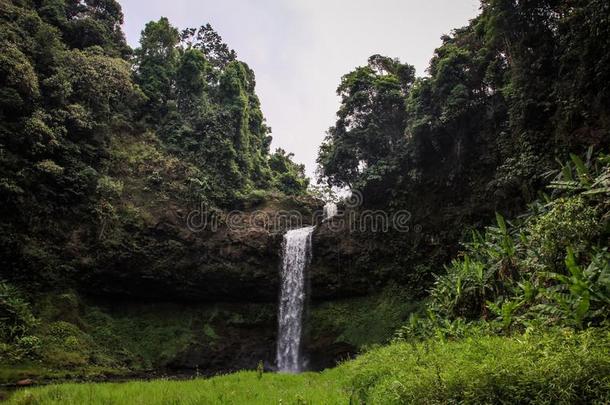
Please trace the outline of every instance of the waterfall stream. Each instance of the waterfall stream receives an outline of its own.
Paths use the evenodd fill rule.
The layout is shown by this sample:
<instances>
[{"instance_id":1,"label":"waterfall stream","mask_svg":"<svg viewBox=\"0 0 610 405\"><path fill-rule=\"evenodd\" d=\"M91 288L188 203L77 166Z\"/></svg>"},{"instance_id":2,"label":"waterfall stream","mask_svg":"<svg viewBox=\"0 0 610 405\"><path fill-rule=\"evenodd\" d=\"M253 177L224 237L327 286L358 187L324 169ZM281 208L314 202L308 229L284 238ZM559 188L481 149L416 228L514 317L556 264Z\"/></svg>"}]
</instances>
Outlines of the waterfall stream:
<instances>
[{"instance_id":1,"label":"waterfall stream","mask_svg":"<svg viewBox=\"0 0 610 405\"><path fill-rule=\"evenodd\" d=\"M327 220L337 215L337 206L334 202L329 202L324 205L323 210L323 220Z\"/></svg>"},{"instance_id":2,"label":"waterfall stream","mask_svg":"<svg viewBox=\"0 0 610 405\"><path fill-rule=\"evenodd\" d=\"M312 234L315 228L311 226L288 231L284 236L283 243L281 278L281 287L278 317L279 321L276 362L279 371L296 373L301 371L303 367L301 356L302 324L305 300L305 291L306 269L311 259L312 241ZM328 220L337 214L337 205L331 202L325 205L323 211L323 220Z\"/></svg>"},{"instance_id":3,"label":"waterfall stream","mask_svg":"<svg viewBox=\"0 0 610 405\"><path fill-rule=\"evenodd\" d=\"M303 366L301 356L302 322L305 299L305 270L311 258L311 235L315 227L311 226L288 231L284 236L283 243L281 278L281 290L279 308L279 322L276 363L279 371L296 373L301 371Z\"/></svg>"}]
</instances>

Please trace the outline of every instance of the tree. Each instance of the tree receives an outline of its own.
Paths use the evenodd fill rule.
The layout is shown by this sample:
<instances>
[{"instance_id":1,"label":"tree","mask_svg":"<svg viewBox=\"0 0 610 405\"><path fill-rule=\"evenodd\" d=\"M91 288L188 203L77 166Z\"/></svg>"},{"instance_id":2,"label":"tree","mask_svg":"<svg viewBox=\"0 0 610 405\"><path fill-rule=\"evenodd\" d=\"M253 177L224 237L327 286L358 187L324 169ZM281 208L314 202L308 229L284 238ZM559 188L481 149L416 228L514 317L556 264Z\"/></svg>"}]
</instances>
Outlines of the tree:
<instances>
[{"instance_id":1,"label":"tree","mask_svg":"<svg viewBox=\"0 0 610 405\"><path fill-rule=\"evenodd\" d=\"M302 195L306 193L309 185L309 180L305 174L305 169L304 165L295 163L292 159L295 154L287 152L279 147L269 158L269 163L273 176L273 182L275 187L282 192L288 195Z\"/></svg>"},{"instance_id":2,"label":"tree","mask_svg":"<svg viewBox=\"0 0 610 405\"><path fill-rule=\"evenodd\" d=\"M148 98L146 110L151 121L157 122L168 113L170 100L174 99L173 89L175 81L176 70L179 58L177 46L179 42L179 31L170 24L168 19L164 17L156 22L149 22L143 31L140 41L140 47L135 52L137 68L136 80Z\"/></svg>"},{"instance_id":3,"label":"tree","mask_svg":"<svg viewBox=\"0 0 610 405\"><path fill-rule=\"evenodd\" d=\"M131 54L131 50L127 44L121 28L123 21L123 15L120 4L114 0L68 0L64 1L58 0L47 0L39 2L39 13L45 20L59 28L63 33L63 38L69 47L83 49L94 46L101 46L107 54L114 57L126 58Z\"/></svg>"},{"instance_id":4,"label":"tree","mask_svg":"<svg viewBox=\"0 0 610 405\"><path fill-rule=\"evenodd\" d=\"M190 114L199 107L198 106L202 101L207 84L206 79L207 64L204 56L202 52L196 49L187 49L182 53L176 75L177 96L179 109L182 114Z\"/></svg>"},{"instance_id":5,"label":"tree","mask_svg":"<svg viewBox=\"0 0 610 405\"><path fill-rule=\"evenodd\" d=\"M367 173L371 174L389 163L389 158L400 148L404 141L404 132L406 124L405 99L414 80L414 68L397 60L373 54L369 59L368 65L357 69L343 77L337 91L342 100L335 126L330 128L324 143L321 147L318 162L321 166L322 176L326 177L330 185L342 186L352 186L365 179Z\"/></svg>"},{"instance_id":6,"label":"tree","mask_svg":"<svg viewBox=\"0 0 610 405\"><path fill-rule=\"evenodd\" d=\"M188 28L182 31L181 36L181 40L189 47L193 47L201 51L214 67L222 69L230 62L237 60L237 56L235 51L229 48L227 44L223 42L222 38L212 27L209 23L201 26L199 29L192 28Z\"/></svg>"}]
</instances>

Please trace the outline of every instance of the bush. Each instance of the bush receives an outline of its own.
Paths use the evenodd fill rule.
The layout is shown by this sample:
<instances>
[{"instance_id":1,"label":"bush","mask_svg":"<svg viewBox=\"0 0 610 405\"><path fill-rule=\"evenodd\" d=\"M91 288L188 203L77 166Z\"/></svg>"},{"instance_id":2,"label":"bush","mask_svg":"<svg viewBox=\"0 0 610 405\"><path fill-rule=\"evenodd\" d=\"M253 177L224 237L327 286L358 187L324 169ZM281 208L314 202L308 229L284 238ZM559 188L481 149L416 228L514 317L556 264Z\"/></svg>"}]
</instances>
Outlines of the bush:
<instances>
[{"instance_id":1,"label":"bush","mask_svg":"<svg viewBox=\"0 0 610 405\"><path fill-rule=\"evenodd\" d=\"M394 404L411 403L420 404L473 403L533 403L542 404L603 403L610 395L610 334L606 331L591 329L585 332L576 333L570 330L559 330L546 334L528 334L515 338L492 336L479 336L456 341L430 340L419 343L396 343L384 348L369 352L352 362L344 365L349 378L346 388L352 391L353 398L368 404Z\"/></svg>"},{"instance_id":2,"label":"bush","mask_svg":"<svg viewBox=\"0 0 610 405\"><path fill-rule=\"evenodd\" d=\"M32 313L30 305L22 296L16 288L4 282L0 281L0 340L7 342L12 342L25 335L37 324L37 320Z\"/></svg>"},{"instance_id":3,"label":"bush","mask_svg":"<svg viewBox=\"0 0 610 405\"><path fill-rule=\"evenodd\" d=\"M571 246L580 251L584 250L588 247L589 241L593 240L600 232L599 215L595 207L590 206L582 196L562 198L553 201L549 211L538 217L533 218L532 223L527 230L529 237L529 252L532 257L529 262L533 266L544 269L551 269L561 265L567 247Z\"/></svg>"},{"instance_id":4,"label":"bush","mask_svg":"<svg viewBox=\"0 0 610 405\"><path fill-rule=\"evenodd\" d=\"M607 242L609 227L610 188L608 184L610 165L605 154L597 158L599 164L586 166L579 158L572 156L573 166L565 166L560 177L551 184L556 197L546 197L532 205L528 213L513 223L506 222L498 213L496 226L486 228L484 233L473 232L472 240L464 245L464 252L446 268L446 273L438 277L430 295L428 309L432 316L412 331L403 329L403 335L430 336L435 334L434 328L447 329L445 322L452 328L455 320L497 320L505 333L515 329L522 330L530 326L559 325L580 328L592 325L600 325L610 312L610 272Z\"/></svg>"},{"instance_id":5,"label":"bush","mask_svg":"<svg viewBox=\"0 0 610 405\"><path fill-rule=\"evenodd\" d=\"M0 358L10 361L20 360L22 358L36 354L41 345L38 337L29 335L38 323L31 310L30 304L25 300L16 288L4 282L0 282Z\"/></svg>"}]
</instances>

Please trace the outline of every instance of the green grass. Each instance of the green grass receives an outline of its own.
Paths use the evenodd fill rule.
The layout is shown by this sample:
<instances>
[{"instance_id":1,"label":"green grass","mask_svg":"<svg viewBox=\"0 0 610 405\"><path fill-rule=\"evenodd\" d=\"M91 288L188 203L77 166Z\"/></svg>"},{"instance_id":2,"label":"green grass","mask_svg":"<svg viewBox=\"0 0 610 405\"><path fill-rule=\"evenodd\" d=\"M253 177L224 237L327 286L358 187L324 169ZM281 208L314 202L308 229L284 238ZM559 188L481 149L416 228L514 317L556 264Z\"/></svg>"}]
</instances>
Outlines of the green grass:
<instances>
[{"instance_id":1,"label":"green grass","mask_svg":"<svg viewBox=\"0 0 610 405\"><path fill-rule=\"evenodd\" d=\"M605 403L610 396L610 335L608 331L592 329L578 333L569 330L559 330L543 334L528 334L511 337L493 336L477 336L455 341L429 340L418 343L398 343L374 350L343 366L350 387L360 400L368 404L391 404L414 403L432 404L459 403L491 404L504 403L569 404L578 403Z\"/></svg>"},{"instance_id":2,"label":"green grass","mask_svg":"<svg viewBox=\"0 0 610 405\"><path fill-rule=\"evenodd\" d=\"M589 329L583 332L559 330L542 334L532 333L510 337L494 336L478 336L455 341L429 340L418 343L397 343L369 351L356 359L324 372L293 375L265 373L260 377L256 372L248 371L206 379L183 381L160 380L147 382L88 384L65 384L21 390L11 397L8 404L347 404L351 403L382 404L404 404L411 403L430 404L461 403L486 404L509 403L562 404L584 403L603 404L610 398L610 333L606 330Z\"/></svg>"},{"instance_id":3,"label":"green grass","mask_svg":"<svg viewBox=\"0 0 610 405\"><path fill-rule=\"evenodd\" d=\"M186 381L159 380L151 382L110 383L96 384L65 384L20 391L8 402L15 404L58 404L67 405L98 404L166 405L173 404L262 404L345 404L348 399L347 392L342 389L338 378L333 378L336 373L306 373L298 375L277 374L265 373L260 379L256 372L243 372L207 379L197 379Z\"/></svg>"},{"instance_id":4,"label":"green grass","mask_svg":"<svg viewBox=\"0 0 610 405\"><path fill-rule=\"evenodd\" d=\"M40 363L34 362L22 363L17 365L0 363L0 381L7 384L14 383L20 380L29 379L33 379L37 381L52 381L77 379L86 380L121 377L125 377L133 374L130 370L126 369L106 367L90 365L84 367L69 369L60 369L52 367L47 367Z\"/></svg>"}]
</instances>

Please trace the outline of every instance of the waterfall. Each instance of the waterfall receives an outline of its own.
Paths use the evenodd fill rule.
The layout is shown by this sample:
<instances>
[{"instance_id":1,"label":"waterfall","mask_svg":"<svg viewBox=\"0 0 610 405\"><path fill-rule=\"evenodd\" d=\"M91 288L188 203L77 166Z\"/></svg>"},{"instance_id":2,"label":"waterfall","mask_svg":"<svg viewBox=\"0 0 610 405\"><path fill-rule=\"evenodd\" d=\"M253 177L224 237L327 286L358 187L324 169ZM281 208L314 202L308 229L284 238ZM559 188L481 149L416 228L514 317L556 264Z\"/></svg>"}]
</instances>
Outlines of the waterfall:
<instances>
[{"instance_id":1,"label":"waterfall","mask_svg":"<svg viewBox=\"0 0 610 405\"><path fill-rule=\"evenodd\" d=\"M337 206L334 202L329 202L324 205L323 210L323 220L327 220L337 215Z\"/></svg>"},{"instance_id":2,"label":"waterfall","mask_svg":"<svg viewBox=\"0 0 610 405\"><path fill-rule=\"evenodd\" d=\"M284 234L281 276L281 290L279 308L279 323L277 347L277 366L279 371L286 372L298 372L302 370L301 352L302 322L305 298L305 270L311 258L311 237L314 226L291 230Z\"/></svg>"}]
</instances>

